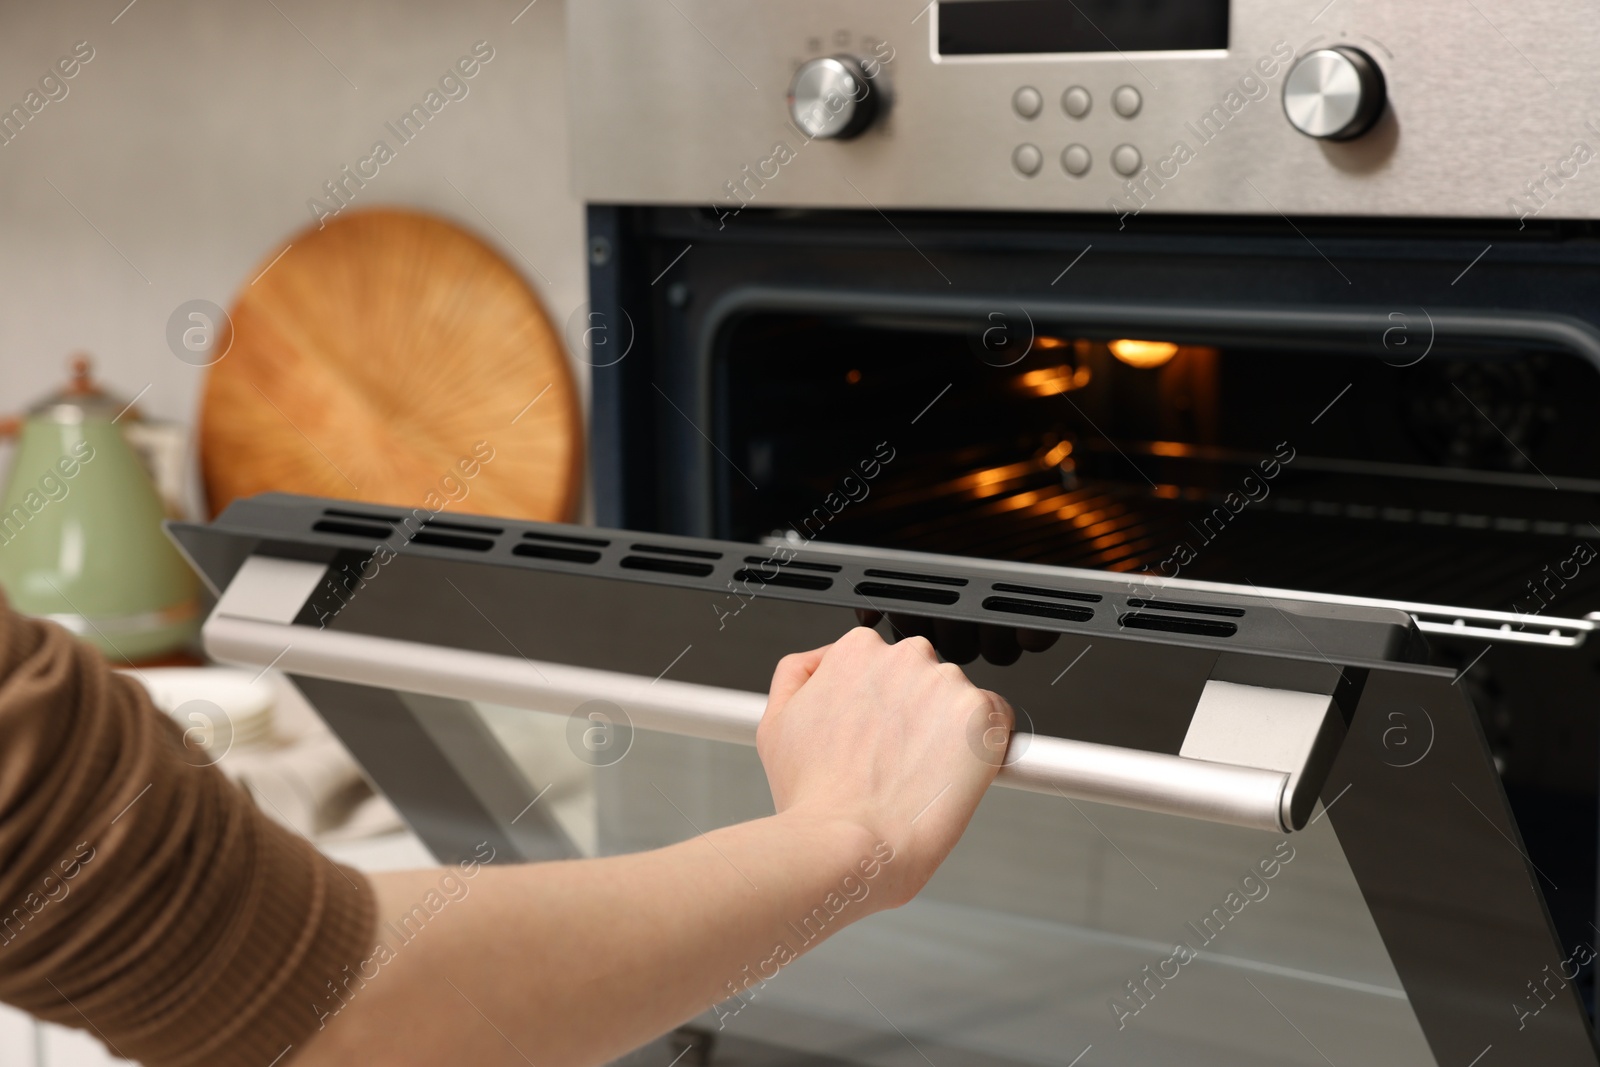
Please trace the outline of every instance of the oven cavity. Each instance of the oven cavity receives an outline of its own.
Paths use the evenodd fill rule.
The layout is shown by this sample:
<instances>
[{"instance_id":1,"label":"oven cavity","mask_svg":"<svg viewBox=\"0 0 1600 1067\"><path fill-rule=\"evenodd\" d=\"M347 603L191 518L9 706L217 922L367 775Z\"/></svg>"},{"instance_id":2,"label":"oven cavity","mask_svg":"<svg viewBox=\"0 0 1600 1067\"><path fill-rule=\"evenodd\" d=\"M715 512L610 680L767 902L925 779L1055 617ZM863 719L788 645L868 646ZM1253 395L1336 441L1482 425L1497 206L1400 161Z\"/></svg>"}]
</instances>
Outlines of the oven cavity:
<instances>
[{"instance_id":1,"label":"oven cavity","mask_svg":"<svg viewBox=\"0 0 1600 1067\"><path fill-rule=\"evenodd\" d=\"M894 463L873 483L871 495L842 507L817 537L832 542L1109 571L1165 580L1197 579L1502 611L1528 602L1527 582L1550 557L1600 524L1600 439L1587 429L1600 405L1600 356L1536 323L1449 324L1437 313L1380 313L1337 320L1163 307L1159 322L1103 306L1054 313L1042 297L1036 304L963 316L939 309L750 311L727 320L715 342L716 394L733 398L715 437L749 482L723 464L711 468L719 534L750 541L791 527L884 430L886 418L904 416ZM1600 597L1600 569L1573 582L1554 610L1582 613ZM903 599L923 599L929 576L882 578ZM1048 592L996 590L1031 602L1073 599ZM1144 606L1139 615L1206 615ZM828 412L828 433L817 434L817 411Z\"/></svg>"}]
</instances>

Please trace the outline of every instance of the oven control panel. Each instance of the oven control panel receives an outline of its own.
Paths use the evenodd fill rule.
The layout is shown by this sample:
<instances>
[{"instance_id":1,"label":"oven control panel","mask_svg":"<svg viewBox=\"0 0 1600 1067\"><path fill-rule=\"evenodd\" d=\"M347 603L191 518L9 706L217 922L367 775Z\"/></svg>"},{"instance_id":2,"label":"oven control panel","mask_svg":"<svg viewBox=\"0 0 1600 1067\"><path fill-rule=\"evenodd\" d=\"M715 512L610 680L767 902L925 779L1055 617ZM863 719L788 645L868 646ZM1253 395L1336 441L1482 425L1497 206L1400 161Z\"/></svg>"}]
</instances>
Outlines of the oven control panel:
<instances>
[{"instance_id":1,"label":"oven control panel","mask_svg":"<svg viewBox=\"0 0 1600 1067\"><path fill-rule=\"evenodd\" d=\"M1084 0L826 0L688 0L642 6L625 0L586 0L568 13L569 55L572 137L579 194L591 202L704 204L726 221L746 206L1109 211L1125 223L1144 212L1506 218L1600 217L1600 173L1583 170L1600 150L1600 110L1591 118L1590 58L1600 47L1600 8L1537 0L1504 6L1372 0Z\"/></svg>"}]
</instances>

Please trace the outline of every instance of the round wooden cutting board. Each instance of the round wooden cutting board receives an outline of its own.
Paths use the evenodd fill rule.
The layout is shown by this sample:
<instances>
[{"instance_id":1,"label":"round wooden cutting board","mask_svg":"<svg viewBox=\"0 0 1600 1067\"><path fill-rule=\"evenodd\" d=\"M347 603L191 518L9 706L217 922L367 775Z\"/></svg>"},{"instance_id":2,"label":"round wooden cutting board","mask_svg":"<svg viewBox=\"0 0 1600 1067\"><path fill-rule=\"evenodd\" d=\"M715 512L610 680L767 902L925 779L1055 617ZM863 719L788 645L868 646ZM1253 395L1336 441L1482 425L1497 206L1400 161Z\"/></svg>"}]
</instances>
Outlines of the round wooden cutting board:
<instances>
[{"instance_id":1,"label":"round wooden cutting board","mask_svg":"<svg viewBox=\"0 0 1600 1067\"><path fill-rule=\"evenodd\" d=\"M475 237L440 219L408 211L378 210L351 213L298 235L261 264L231 310L231 334L217 338L223 357L209 369L200 414L201 465L212 514L236 498L270 490L335 497L401 508L456 511L548 521L569 521L575 512L581 468L581 419L576 391L560 340L531 289L499 255Z\"/></svg>"}]
</instances>

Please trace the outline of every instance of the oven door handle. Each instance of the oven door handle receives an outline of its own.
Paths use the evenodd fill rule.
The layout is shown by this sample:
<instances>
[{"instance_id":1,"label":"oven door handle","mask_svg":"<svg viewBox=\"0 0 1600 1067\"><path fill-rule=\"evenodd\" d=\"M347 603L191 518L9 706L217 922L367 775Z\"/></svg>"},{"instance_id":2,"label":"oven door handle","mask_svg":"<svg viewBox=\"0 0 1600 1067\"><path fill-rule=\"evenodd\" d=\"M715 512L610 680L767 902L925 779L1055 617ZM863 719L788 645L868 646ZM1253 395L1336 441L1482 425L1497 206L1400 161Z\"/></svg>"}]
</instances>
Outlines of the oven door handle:
<instances>
[{"instance_id":1,"label":"oven door handle","mask_svg":"<svg viewBox=\"0 0 1600 1067\"><path fill-rule=\"evenodd\" d=\"M473 700L545 712L572 713L589 701L604 700L624 713L632 727L752 746L766 703L766 694L594 669L229 615L226 597L203 627L205 651L221 662L260 668L274 665L285 673L446 698ZM997 783L1006 787L1283 833L1304 824L1293 804L1295 771L1146 751L1019 732L1013 735Z\"/></svg>"}]
</instances>

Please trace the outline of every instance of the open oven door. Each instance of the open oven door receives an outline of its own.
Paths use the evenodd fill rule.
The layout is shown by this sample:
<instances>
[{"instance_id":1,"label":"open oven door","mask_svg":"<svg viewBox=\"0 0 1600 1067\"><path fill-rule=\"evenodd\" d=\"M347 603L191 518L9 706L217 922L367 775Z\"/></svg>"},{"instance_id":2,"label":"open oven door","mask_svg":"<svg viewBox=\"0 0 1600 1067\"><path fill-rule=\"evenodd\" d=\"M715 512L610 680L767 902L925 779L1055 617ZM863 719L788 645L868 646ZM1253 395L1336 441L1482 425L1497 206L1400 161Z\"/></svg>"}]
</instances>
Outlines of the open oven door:
<instances>
[{"instance_id":1,"label":"open oven door","mask_svg":"<svg viewBox=\"0 0 1600 1067\"><path fill-rule=\"evenodd\" d=\"M697 1020L704 1063L913 1065L1104 1064L1591 1064L1600 1062L1575 980L1595 951L1561 946L1469 701L1453 672L1430 666L1412 613L1366 604L1055 568L795 543L767 546L434 514L272 494L235 503L211 526L174 525L173 534L221 597L204 631L208 652L224 661L285 669L441 862L490 848L502 859L540 859L651 848L772 811L752 740L777 658L831 641L864 618L887 637L919 632L1017 709L1019 724L999 783L948 862L914 903L854 925L790 965L729 976L729 999ZM1553 640L1580 640L1589 625L1539 620ZM797 948L829 914L795 918Z\"/></svg>"}]
</instances>

